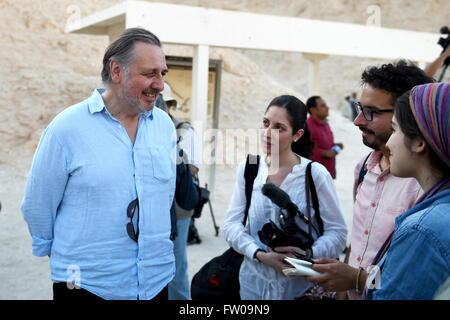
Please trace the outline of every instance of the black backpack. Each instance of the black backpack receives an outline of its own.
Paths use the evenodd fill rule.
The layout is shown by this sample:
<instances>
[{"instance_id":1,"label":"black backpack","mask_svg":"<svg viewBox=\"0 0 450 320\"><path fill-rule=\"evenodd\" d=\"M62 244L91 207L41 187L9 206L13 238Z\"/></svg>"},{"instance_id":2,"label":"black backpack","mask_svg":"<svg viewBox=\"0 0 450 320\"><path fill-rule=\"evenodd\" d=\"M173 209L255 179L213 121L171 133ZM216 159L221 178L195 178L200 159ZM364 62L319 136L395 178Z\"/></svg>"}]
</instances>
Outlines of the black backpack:
<instances>
[{"instance_id":1,"label":"black backpack","mask_svg":"<svg viewBox=\"0 0 450 320\"><path fill-rule=\"evenodd\" d=\"M221 255L214 258L205 264L194 276L191 283L191 296L192 300L240 300L239 270L243 260L243 256L230 247ZM244 175L245 179L245 191L247 200L243 223L245 225L251 200L251 196L253 188L254 179L256 178L258 171L260 156L248 155L245 167Z\"/></svg>"}]
</instances>

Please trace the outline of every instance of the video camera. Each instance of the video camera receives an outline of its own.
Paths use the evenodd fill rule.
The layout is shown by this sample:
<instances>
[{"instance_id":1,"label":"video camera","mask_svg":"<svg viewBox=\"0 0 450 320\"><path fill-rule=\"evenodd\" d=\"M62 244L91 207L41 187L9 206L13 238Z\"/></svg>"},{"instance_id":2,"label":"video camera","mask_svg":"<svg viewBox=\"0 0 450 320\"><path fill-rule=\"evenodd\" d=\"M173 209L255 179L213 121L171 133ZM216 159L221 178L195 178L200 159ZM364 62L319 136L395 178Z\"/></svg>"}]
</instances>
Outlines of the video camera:
<instances>
[{"instance_id":1,"label":"video camera","mask_svg":"<svg viewBox=\"0 0 450 320\"><path fill-rule=\"evenodd\" d=\"M292 219L287 219L285 225L283 225L282 229L278 228L275 223L271 220L263 226L261 230L257 232L261 241L268 246L273 249L277 247L288 246L292 246L300 248L304 250L310 249L314 241L310 236L310 235L298 227Z\"/></svg>"},{"instance_id":2,"label":"video camera","mask_svg":"<svg viewBox=\"0 0 450 320\"><path fill-rule=\"evenodd\" d=\"M273 249L280 246L293 246L298 247L304 250L311 248L314 240L310 234L301 229L295 221L295 217L298 216L306 223L310 223L309 219L303 215L295 204L290 199L288 194L278 187L271 183L266 183L262 188L262 193L274 203L280 207L279 220L281 229L271 220L262 227L262 229L257 233L261 241L262 242Z\"/></svg>"}]
</instances>

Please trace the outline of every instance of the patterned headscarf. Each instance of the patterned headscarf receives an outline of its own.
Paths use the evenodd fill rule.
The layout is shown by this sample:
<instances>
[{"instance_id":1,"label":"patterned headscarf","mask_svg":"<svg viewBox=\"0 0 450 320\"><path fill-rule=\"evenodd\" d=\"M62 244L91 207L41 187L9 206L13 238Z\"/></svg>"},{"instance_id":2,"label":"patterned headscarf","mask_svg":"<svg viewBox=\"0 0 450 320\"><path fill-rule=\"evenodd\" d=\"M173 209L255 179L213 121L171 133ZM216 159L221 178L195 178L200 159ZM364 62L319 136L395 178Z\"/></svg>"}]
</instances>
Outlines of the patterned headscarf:
<instances>
[{"instance_id":1,"label":"patterned headscarf","mask_svg":"<svg viewBox=\"0 0 450 320\"><path fill-rule=\"evenodd\" d=\"M419 128L428 143L443 161L450 167L450 119L449 115L450 111L450 83L430 83L416 86L412 89L409 98L412 111Z\"/></svg>"}]
</instances>

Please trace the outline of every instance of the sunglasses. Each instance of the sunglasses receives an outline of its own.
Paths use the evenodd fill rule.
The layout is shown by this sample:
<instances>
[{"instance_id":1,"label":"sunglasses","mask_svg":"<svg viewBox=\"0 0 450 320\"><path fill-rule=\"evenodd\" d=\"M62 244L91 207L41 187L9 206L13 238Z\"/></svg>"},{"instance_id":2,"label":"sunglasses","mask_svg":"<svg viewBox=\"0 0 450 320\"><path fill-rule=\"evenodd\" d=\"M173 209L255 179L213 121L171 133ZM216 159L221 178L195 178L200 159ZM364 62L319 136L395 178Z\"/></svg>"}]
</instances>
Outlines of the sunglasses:
<instances>
[{"instance_id":1,"label":"sunglasses","mask_svg":"<svg viewBox=\"0 0 450 320\"><path fill-rule=\"evenodd\" d=\"M130 221L127 225L126 227L127 231L128 234L131 239L137 242L138 241L139 233L139 203L138 198L137 198L129 203L127 210L127 215L130 219ZM133 223L133 218L137 207L138 211L137 222L137 230L135 231Z\"/></svg>"},{"instance_id":2,"label":"sunglasses","mask_svg":"<svg viewBox=\"0 0 450 320\"><path fill-rule=\"evenodd\" d=\"M358 100L354 102L351 103L355 106L355 107L358 113L358 116L362 111L364 118L368 121L372 121L373 119L373 115L375 114L388 113L394 112L394 109L390 109L382 110L376 108L370 107L363 107Z\"/></svg>"}]
</instances>

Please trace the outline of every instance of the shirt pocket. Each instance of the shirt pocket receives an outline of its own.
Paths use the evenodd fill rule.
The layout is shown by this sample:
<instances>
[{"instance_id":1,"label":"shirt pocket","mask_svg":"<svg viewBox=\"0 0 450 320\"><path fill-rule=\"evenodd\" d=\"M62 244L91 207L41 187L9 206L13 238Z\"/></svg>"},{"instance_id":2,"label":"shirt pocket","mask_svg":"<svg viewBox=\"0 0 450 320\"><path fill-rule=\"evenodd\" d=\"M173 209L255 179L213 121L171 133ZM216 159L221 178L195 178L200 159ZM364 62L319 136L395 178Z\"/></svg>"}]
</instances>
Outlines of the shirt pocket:
<instances>
[{"instance_id":1,"label":"shirt pocket","mask_svg":"<svg viewBox=\"0 0 450 320\"><path fill-rule=\"evenodd\" d=\"M397 206L390 206L383 208L383 214L378 215L373 223L375 226L374 230L376 235L377 239L383 243L394 229L395 227L395 219L400 215L404 213L407 209L403 207Z\"/></svg>"},{"instance_id":2,"label":"shirt pocket","mask_svg":"<svg viewBox=\"0 0 450 320\"><path fill-rule=\"evenodd\" d=\"M170 152L161 147L150 147L150 154L152 163L153 177L160 181L165 182L173 178L174 172L172 168L175 164L171 161Z\"/></svg>"},{"instance_id":3,"label":"shirt pocket","mask_svg":"<svg viewBox=\"0 0 450 320\"><path fill-rule=\"evenodd\" d=\"M393 220L391 221L395 224L395 218L402 214L408 210L408 208L397 206L389 206L384 209L385 214L387 218L388 219Z\"/></svg>"}]
</instances>

